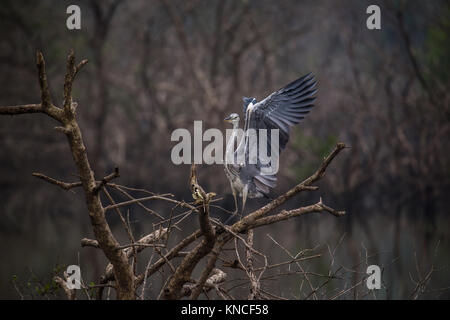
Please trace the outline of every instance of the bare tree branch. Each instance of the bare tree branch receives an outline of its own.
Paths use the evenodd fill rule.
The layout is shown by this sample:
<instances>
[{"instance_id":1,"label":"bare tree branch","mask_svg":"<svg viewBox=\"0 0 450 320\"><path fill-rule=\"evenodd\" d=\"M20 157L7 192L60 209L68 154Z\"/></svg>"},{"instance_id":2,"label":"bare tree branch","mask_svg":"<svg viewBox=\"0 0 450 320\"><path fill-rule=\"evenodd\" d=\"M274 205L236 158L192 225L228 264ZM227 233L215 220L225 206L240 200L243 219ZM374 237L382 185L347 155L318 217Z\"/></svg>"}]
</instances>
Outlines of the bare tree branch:
<instances>
[{"instance_id":1,"label":"bare tree branch","mask_svg":"<svg viewBox=\"0 0 450 320\"><path fill-rule=\"evenodd\" d=\"M311 189L313 183L321 179L325 173L327 168L340 151L341 151L346 147L344 143L338 143L335 148L324 160L320 166L313 175L308 178L296 186L277 198L261 208L248 215L239 221L235 223L232 227L232 231L237 233L242 232L251 228L255 224L256 220L262 217L274 209L278 207L297 194L303 191L308 190L318 190L316 189Z\"/></svg>"},{"instance_id":2,"label":"bare tree branch","mask_svg":"<svg viewBox=\"0 0 450 320\"><path fill-rule=\"evenodd\" d=\"M75 300L76 298L76 290L74 289L70 289L66 282L67 278L67 274L65 272L65 280L58 276L54 276L53 281L60 285L66 294L68 299L71 300Z\"/></svg>"},{"instance_id":3,"label":"bare tree branch","mask_svg":"<svg viewBox=\"0 0 450 320\"><path fill-rule=\"evenodd\" d=\"M209 220L209 203L211 194L206 194L198 183L195 168L195 164L192 164L191 169L191 188L194 198L200 197L202 205L200 207L198 215L200 228L204 238L200 244L185 257L170 279L169 282L164 290L164 299L176 299L180 298L182 286L190 279L193 270L200 260L212 250L215 242L215 233Z\"/></svg>"},{"instance_id":4,"label":"bare tree branch","mask_svg":"<svg viewBox=\"0 0 450 320\"><path fill-rule=\"evenodd\" d=\"M58 180L47 176L41 173L32 173L32 175L47 182L58 186L65 190L69 190L73 188L82 186L82 183L80 182L74 182L70 183L61 181Z\"/></svg>"},{"instance_id":5,"label":"bare tree branch","mask_svg":"<svg viewBox=\"0 0 450 320\"><path fill-rule=\"evenodd\" d=\"M0 114L12 114L41 112L46 114L58 121L62 126L67 137L73 159L75 163L82 185L85 195L92 227L95 235L100 247L114 267L114 271L117 282L117 293L119 299L135 299L134 277L132 269L128 263L128 259L122 250L115 250L120 246L111 231L105 217L105 213L98 194L95 190L97 185L88 158L81 132L75 117L75 107L72 101L72 88L75 72L75 56L73 50L70 50L67 59L67 69L64 82L64 104L63 109L56 107L52 103L45 68L45 62L41 52L37 52L37 63L41 93L41 106L34 105L25 107L21 106L4 108L0 106ZM87 63L82 62L80 68ZM40 177L50 182L50 180L40 176Z\"/></svg>"},{"instance_id":6,"label":"bare tree branch","mask_svg":"<svg viewBox=\"0 0 450 320\"><path fill-rule=\"evenodd\" d=\"M36 54L36 58L39 78L39 82L41 90L41 104L43 109L47 109L51 107L53 105L52 102L51 96L47 79L44 57L40 51L39 50Z\"/></svg>"}]
</instances>

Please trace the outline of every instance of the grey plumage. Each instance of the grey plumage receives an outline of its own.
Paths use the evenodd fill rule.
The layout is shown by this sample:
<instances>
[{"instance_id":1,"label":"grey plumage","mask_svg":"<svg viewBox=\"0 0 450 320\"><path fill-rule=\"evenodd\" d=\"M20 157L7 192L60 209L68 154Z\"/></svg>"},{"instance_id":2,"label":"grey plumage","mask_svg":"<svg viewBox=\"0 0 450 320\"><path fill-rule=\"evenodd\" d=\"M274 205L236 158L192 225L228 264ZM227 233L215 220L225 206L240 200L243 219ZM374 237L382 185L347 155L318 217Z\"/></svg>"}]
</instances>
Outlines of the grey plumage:
<instances>
[{"instance_id":1,"label":"grey plumage","mask_svg":"<svg viewBox=\"0 0 450 320\"><path fill-rule=\"evenodd\" d=\"M271 166L271 163L263 164L258 155L256 163L250 164L248 160L250 148L248 134L253 129L259 132L259 129L267 129L268 140L266 148L268 155L272 155L270 130L275 129L279 129L279 139L278 143L279 153L285 148L289 138L289 128L294 125L299 123L309 112L313 108L313 104L315 100L314 94L318 91L315 89L316 83L313 75L310 73L277 90L258 103L255 98L243 98L245 119L244 128L244 135L236 150L231 149L227 145L227 155L230 156L232 151L234 160L241 158L245 159L244 163L233 163L225 162L225 170L230 181L234 193L239 192L243 198L243 209L247 197L251 198L267 196L271 188L275 188L277 180L276 174L262 174L263 169ZM233 114L228 117L233 124L233 128L237 131L239 118L238 114ZM256 134L256 140L258 151L260 147L260 139L258 134Z\"/></svg>"}]
</instances>

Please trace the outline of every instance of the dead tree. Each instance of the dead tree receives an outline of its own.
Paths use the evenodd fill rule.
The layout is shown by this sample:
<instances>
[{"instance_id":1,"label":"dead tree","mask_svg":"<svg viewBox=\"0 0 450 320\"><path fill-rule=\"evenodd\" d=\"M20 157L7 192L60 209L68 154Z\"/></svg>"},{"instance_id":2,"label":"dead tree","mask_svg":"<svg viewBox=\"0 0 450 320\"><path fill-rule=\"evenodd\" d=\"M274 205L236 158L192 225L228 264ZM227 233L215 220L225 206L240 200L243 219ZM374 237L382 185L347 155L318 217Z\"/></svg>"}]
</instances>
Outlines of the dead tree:
<instances>
[{"instance_id":1,"label":"dead tree","mask_svg":"<svg viewBox=\"0 0 450 320\"><path fill-rule=\"evenodd\" d=\"M63 105L58 107L53 103L46 74L44 57L41 52L37 52L37 64L41 94L41 103L35 104L0 107L0 115L16 115L30 113L43 113L57 121L59 125L54 128L67 137L70 149L80 180L73 182L64 182L39 173L33 175L65 190L81 187L84 192L89 216L95 239L81 239L81 246L88 246L98 248L104 253L109 262L97 288L97 298L101 300L104 287L115 287L118 299L130 299L143 298L147 280L164 266L170 267L171 273L161 290L159 298L170 299L178 299L188 296L193 300L213 289L222 299L232 298L231 294L221 286L226 280L227 274L216 266L226 244L234 241L237 260L230 262L224 261L222 268L235 268L245 271L249 279L250 287L249 299L275 298L261 288L261 276L266 270L287 264L296 263L302 259L312 259L318 256L294 258L286 262L269 265L267 257L253 247L253 233L256 228L315 212L326 212L338 217L344 215L345 211L338 211L324 204L322 200L314 204L290 210L285 210L268 215L299 193L319 190L314 184L324 176L326 170L332 161L346 146L340 142L311 176L264 206L242 218L231 226L224 225L219 221L210 217L210 203L216 201L214 192L205 192L198 182L195 165L191 167L191 188L195 202L191 203L176 200L171 194L158 195L149 191L129 188L111 182L120 175L118 169L101 179L96 181L76 117L77 104L72 98L72 86L78 73L88 60L83 60L76 65L73 49L67 56L67 69L64 82L64 98ZM137 204L160 220L157 229L137 241L120 209L133 204ZM193 212L198 216L199 229L175 244L172 248L168 249L167 240L173 232L176 232L184 219ZM127 233L130 243L123 245L118 242L111 230L106 217L107 211L115 211L119 216ZM164 201L174 206L169 216L160 214L149 208L143 203L154 200ZM137 255L147 248L153 248L153 253L143 273L138 274L136 270ZM76 299L76 294L68 288L64 279L60 277L55 277L55 282L62 286L69 299ZM116 202L107 189L112 188L128 198L128 201ZM207 260L198 280L192 278L193 270L206 258ZM240 259L237 246L242 242L246 251L246 266ZM264 266L257 268L252 258L256 255L263 257ZM146 193L146 197L134 198L127 190L141 191ZM102 191L111 204L105 206L100 199ZM174 211L177 207L188 210L176 216ZM183 252L187 247L197 242L192 250ZM183 257L179 263L174 265L174 258ZM157 261L152 261L155 254L161 256ZM317 290L311 287L312 291L311 295L315 295ZM142 293L137 292L142 285Z\"/></svg>"}]
</instances>

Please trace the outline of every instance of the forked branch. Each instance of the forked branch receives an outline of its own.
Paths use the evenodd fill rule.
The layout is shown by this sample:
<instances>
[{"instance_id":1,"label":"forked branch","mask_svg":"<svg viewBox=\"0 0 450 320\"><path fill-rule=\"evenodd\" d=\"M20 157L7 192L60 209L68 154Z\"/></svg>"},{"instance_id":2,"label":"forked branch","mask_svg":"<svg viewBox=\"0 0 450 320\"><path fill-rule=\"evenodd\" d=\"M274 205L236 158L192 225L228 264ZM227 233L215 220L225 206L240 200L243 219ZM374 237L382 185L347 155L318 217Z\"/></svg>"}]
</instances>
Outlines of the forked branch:
<instances>
[{"instance_id":1,"label":"forked branch","mask_svg":"<svg viewBox=\"0 0 450 320\"><path fill-rule=\"evenodd\" d=\"M37 52L36 58L41 94L41 104L0 107L0 115L13 115L29 113L44 113L56 120L60 123L60 129L67 137L73 159L75 163L80 181L72 183L64 183L41 174L34 174L38 177L67 190L80 184L83 187L92 227L99 246L114 267L114 273L117 284L117 295L119 299L135 299L134 275L127 256L123 250L116 250L120 246L111 231L105 217L105 213L97 191L98 186L89 162L81 131L77 122L75 113L76 103L72 101L72 90L74 78L77 73L88 61L84 60L75 66L75 55L71 49L67 58L67 69L64 82L64 103L62 108L55 106L52 101L46 71L44 58L41 52ZM105 184L109 180L105 178L99 185ZM118 175L117 171L114 176Z\"/></svg>"}]
</instances>

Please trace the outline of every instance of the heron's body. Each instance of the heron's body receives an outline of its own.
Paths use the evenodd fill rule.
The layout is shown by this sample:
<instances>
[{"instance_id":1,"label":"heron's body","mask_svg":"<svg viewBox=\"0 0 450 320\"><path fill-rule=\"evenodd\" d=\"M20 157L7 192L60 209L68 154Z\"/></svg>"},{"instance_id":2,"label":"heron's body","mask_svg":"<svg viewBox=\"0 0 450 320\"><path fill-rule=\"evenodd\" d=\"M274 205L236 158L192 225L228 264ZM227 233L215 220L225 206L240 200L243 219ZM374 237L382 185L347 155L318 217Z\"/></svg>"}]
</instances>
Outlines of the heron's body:
<instances>
[{"instance_id":1,"label":"heron's body","mask_svg":"<svg viewBox=\"0 0 450 320\"><path fill-rule=\"evenodd\" d=\"M312 108L316 93L314 76L309 74L296 80L279 90L271 94L263 100L258 103L255 98L244 98L244 109L245 119L243 136L238 143L238 147L234 151L234 144L239 127L239 114L233 113L224 120L233 123L233 131L226 148L225 165L225 171L232 189L237 212L237 202L236 195L239 194L243 200L242 211L244 210L246 199L268 196L270 189L275 187L277 179L275 174L264 173L266 169L271 168L272 163L264 163L259 157L259 152L255 162L248 162L250 151L255 145L259 148L261 143L267 143L266 150L272 155L271 130L278 130L279 138L276 145L279 154L285 147L289 139L289 128L301 121ZM265 129L269 137L267 141L260 141L260 135L255 136L256 141L249 138L250 129L256 131Z\"/></svg>"},{"instance_id":2,"label":"heron's body","mask_svg":"<svg viewBox=\"0 0 450 320\"><path fill-rule=\"evenodd\" d=\"M249 174L248 170L242 170L244 167L244 163L238 163L237 159L237 155L234 154L233 145L237 135L238 123L234 124L234 125L232 134L228 143L227 148L226 154L228 155L233 154L235 160L230 163L230 158L226 157L225 160L225 171L230 182L232 189L238 192L239 196L243 197L243 192L246 192L249 198L263 197L265 195L258 191L251 183L253 176L252 174ZM245 137L243 137L238 145L238 149L244 147L244 144L243 144ZM243 190L247 187L247 191Z\"/></svg>"}]
</instances>

